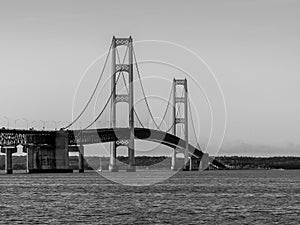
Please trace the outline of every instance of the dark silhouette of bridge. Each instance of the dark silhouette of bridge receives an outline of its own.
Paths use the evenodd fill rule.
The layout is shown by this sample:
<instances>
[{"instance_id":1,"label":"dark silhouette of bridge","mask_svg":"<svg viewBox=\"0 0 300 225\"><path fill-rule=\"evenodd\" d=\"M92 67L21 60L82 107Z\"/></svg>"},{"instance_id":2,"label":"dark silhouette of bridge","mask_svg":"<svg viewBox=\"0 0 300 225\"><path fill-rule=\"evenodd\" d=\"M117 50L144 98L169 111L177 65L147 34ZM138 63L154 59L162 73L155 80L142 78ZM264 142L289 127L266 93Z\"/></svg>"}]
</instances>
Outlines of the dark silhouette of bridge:
<instances>
[{"instance_id":1,"label":"dark silhouette of bridge","mask_svg":"<svg viewBox=\"0 0 300 225\"><path fill-rule=\"evenodd\" d=\"M79 152L79 172L84 172L84 146L99 143L112 143L110 151L110 159L109 170L113 172L118 171L117 162L117 147L124 146L128 148L128 171L135 171L135 149L134 140L138 139L162 144L171 148L173 152L171 169L176 170L180 169L187 170L196 170L208 168L209 164L218 169L226 169L226 166L215 160L210 160L208 154L202 151L199 144L195 147L189 143L189 119L188 85L186 79L174 79L169 101L162 120L168 115L168 110L171 109L172 121L171 126L164 130L161 128L161 124L156 123L151 112L143 87L140 74L133 47L132 38L117 38L113 37L111 45L101 74L92 94L86 104L78 115L68 126L64 127L57 131L5 129L0 129L0 138L1 152L6 154L6 173L12 173L12 154L16 152L16 145L23 145L23 151L27 153L27 172L71 172L69 165L69 152ZM86 127L79 129L73 129L73 125L76 124L85 112L95 94L103 75L103 72L111 53L112 59L111 86L111 92L102 109L95 119ZM138 76L142 89L147 110L156 129L152 129L145 127L134 107L134 91L133 82L134 66L136 66ZM129 105L128 112L129 123L128 127L118 127L116 110L117 104L123 102ZM110 123L109 127L92 129L108 107L110 110ZM185 166L179 169L176 163L176 158L178 153L183 153L185 161ZM119 94L116 87L121 77L127 90L127 94ZM176 124L182 124L184 127L184 139L180 138L177 134ZM121 61L117 46L126 46L126 51L122 61ZM177 96L178 85L183 87L182 96ZM179 108L182 104L184 108L184 115L179 115ZM193 121L191 119L193 131L195 132ZM126 83L125 74L128 76L128 83ZM134 125L136 120L140 126ZM173 104L168 104L173 98ZM127 58L128 62L124 63Z\"/></svg>"}]
</instances>

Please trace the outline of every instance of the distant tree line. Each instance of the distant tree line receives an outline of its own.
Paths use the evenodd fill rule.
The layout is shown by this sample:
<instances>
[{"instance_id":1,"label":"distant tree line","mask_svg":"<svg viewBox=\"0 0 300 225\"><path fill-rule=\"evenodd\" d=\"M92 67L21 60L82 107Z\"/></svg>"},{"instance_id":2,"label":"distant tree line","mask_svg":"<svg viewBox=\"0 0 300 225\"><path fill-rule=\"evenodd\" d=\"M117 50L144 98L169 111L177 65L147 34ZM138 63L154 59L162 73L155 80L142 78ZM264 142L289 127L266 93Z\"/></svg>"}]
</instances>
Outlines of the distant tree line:
<instances>
[{"instance_id":1,"label":"distant tree line","mask_svg":"<svg viewBox=\"0 0 300 225\"><path fill-rule=\"evenodd\" d=\"M167 167L171 163L171 159L165 156L152 157L144 156L139 156L135 158L136 166L145 167L149 167L154 165L161 168ZM13 169L16 170L25 170L26 168L26 156L13 156ZM91 157L87 156L89 157L85 157L85 164L84 162L85 169L92 169L99 168L100 164L100 160L99 157ZM119 164L120 168L124 167L125 170L128 164L128 157L123 156L119 156L118 158L117 156L117 164ZM78 168L78 157L76 156L72 156L70 157L69 158L69 163L71 168L75 170L79 169ZM109 158L107 157L102 157L101 159L102 165L102 169L107 171L109 163ZM0 159L0 170L4 170L5 168L5 156L1 154Z\"/></svg>"},{"instance_id":2,"label":"distant tree line","mask_svg":"<svg viewBox=\"0 0 300 225\"><path fill-rule=\"evenodd\" d=\"M255 157L235 156L225 156L221 157L216 157L216 159L234 169L300 169L300 157Z\"/></svg>"},{"instance_id":3,"label":"distant tree line","mask_svg":"<svg viewBox=\"0 0 300 225\"><path fill-rule=\"evenodd\" d=\"M223 163L227 165L232 169L300 169L300 157L255 157L233 156L224 156L220 157L216 157L216 159ZM137 156L135 159L136 165L137 167L151 168L152 166L158 169L161 168L169 168L171 164L171 158L164 156ZM26 170L26 156L13 156L13 170ZM100 164L100 157L85 157L85 169L92 169L99 168ZM117 157L117 163L121 169L125 169L128 164L128 157L122 156ZM69 159L70 166L75 170L78 169L78 157L72 155ZM109 157L101 157L102 170L107 170L109 163ZM0 154L0 170L5 170L5 156ZM178 159L178 165L182 165L184 159Z\"/></svg>"}]
</instances>

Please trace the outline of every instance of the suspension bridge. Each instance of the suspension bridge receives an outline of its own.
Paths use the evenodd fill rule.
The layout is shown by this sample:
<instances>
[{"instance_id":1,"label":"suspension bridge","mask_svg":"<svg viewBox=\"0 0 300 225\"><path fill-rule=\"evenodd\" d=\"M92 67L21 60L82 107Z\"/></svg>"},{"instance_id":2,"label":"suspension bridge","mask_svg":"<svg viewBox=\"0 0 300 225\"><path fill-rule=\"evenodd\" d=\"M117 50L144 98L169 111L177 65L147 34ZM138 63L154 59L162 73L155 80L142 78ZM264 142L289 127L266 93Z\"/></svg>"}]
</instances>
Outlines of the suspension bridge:
<instances>
[{"instance_id":1,"label":"suspension bridge","mask_svg":"<svg viewBox=\"0 0 300 225\"><path fill-rule=\"evenodd\" d=\"M1 152L5 154L5 167L6 173L13 173L12 155L17 152L17 145L23 145L23 152L27 153L27 173L42 172L72 172L69 163L69 152L79 152L78 162L79 172L84 172L84 164L85 146L100 143L111 143L110 148L110 153L109 171L114 172L118 171L117 159L118 155L116 150L121 146L128 148L128 160L127 171L136 171L135 157L136 155L135 144L135 140L143 140L161 144L170 148L172 152L171 170L201 170L205 169L209 166L219 169L226 169L226 166L214 159L210 159L208 154L202 151L197 140L195 125L191 113L189 100L188 83L187 79L173 79L168 101L161 121L157 122L153 116L143 85L132 38L117 38L113 37L104 65L93 91L88 100L82 109L70 124L58 130L46 130L0 129L0 138ZM105 101L102 101L103 106L96 117L85 127L75 130L75 126L80 120L93 100L100 85L103 80L104 72L109 60L111 57L110 86L110 91ZM148 114L154 127L150 128L145 125L135 107L134 86L136 80L137 80L142 91L145 108L142 114ZM126 113L128 116L128 124L124 127L118 125L117 110L118 103L127 103L128 109ZM98 125L105 113L109 115L109 124L102 127ZM197 142L195 146L189 143L189 124ZM182 169L177 164L177 158L180 153L184 155L184 165ZM117 87L121 81L124 86L125 92L120 93ZM125 47L125 52L122 58L118 49L120 46ZM162 127L169 116L170 123L168 127ZM181 137L179 134L178 126L182 128ZM138 79L133 79L136 72Z\"/></svg>"}]
</instances>

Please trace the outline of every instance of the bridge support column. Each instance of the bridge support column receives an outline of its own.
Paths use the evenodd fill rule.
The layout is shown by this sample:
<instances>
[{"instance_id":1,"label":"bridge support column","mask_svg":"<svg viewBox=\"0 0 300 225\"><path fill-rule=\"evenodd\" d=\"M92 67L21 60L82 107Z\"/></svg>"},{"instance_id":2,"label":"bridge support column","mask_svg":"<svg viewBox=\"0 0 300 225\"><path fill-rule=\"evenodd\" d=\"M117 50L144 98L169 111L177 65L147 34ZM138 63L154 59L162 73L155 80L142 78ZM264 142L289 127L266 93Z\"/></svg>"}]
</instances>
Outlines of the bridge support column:
<instances>
[{"instance_id":1,"label":"bridge support column","mask_svg":"<svg viewBox=\"0 0 300 225\"><path fill-rule=\"evenodd\" d=\"M129 98L129 102L128 100L129 106L129 120L130 136L128 148L129 166L127 170L128 171L132 172L136 171L135 163L135 159L134 140L134 97L133 78L133 52L132 39L130 35L128 46L129 50L129 54L128 58L129 62L129 69L128 73L129 77L129 94L128 92Z\"/></svg>"},{"instance_id":2,"label":"bridge support column","mask_svg":"<svg viewBox=\"0 0 300 225\"><path fill-rule=\"evenodd\" d=\"M116 145L115 147L116 143L114 142L111 144L114 145L110 150L110 158L109 171L112 172L117 172L118 170L116 163L116 156L117 158L116 149Z\"/></svg>"},{"instance_id":3,"label":"bridge support column","mask_svg":"<svg viewBox=\"0 0 300 225\"><path fill-rule=\"evenodd\" d=\"M173 126L172 132L175 136L176 134L176 112L177 114L176 109L176 83L174 78L172 87L173 89L173 106L172 115L174 123ZM174 171L178 170L177 169L176 166L177 168L176 161L176 148L175 148L171 151L173 151L172 154L171 170Z\"/></svg>"},{"instance_id":4,"label":"bridge support column","mask_svg":"<svg viewBox=\"0 0 300 225\"><path fill-rule=\"evenodd\" d=\"M27 156L26 165L27 163L26 172L26 173L30 173L30 171L31 171L35 168L34 165L34 147L32 146L27 146L26 148Z\"/></svg>"},{"instance_id":5,"label":"bridge support column","mask_svg":"<svg viewBox=\"0 0 300 225\"><path fill-rule=\"evenodd\" d=\"M200 159L194 156L191 156L190 159L190 171L199 171Z\"/></svg>"},{"instance_id":6,"label":"bridge support column","mask_svg":"<svg viewBox=\"0 0 300 225\"><path fill-rule=\"evenodd\" d=\"M84 173L84 147L85 146L81 145L77 148L79 148L78 163L79 173Z\"/></svg>"},{"instance_id":7,"label":"bridge support column","mask_svg":"<svg viewBox=\"0 0 300 225\"><path fill-rule=\"evenodd\" d=\"M111 88L111 99L110 120L110 124L112 128L116 128L116 107L117 103L124 102L128 103L129 109L129 119L130 137L128 137L129 141L127 145L128 149L128 164L127 171L135 171L135 161L134 138L134 98L133 62L133 51L132 40L131 36L128 38L117 38L113 37L112 44L112 65ZM125 72L128 76L128 94L117 94L117 86L118 78L116 81L116 73L121 73L123 77ZM128 63L118 62L123 64L116 64L116 48L121 45L123 45L128 48ZM116 164L116 151L117 145L115 140L111 146L109 171L113 172L118 171Z\"/></svg>"},{"instance_id":8,"label":"bridge support column","mask_svg":"<svg viewBox=\"0 0 300 225\"><path fill-rule=\"evenodd\" d=\"M189 169L191 170L192 163L191 161L189 158L189 151L188 147L189 143L188 126L188 98L187 81L185 78L184 83L184 116L184 123L185 127L184 128L184 132L186 144L184 156L185 158L185 165L186 163L186 166L189 161L190 160L190 167Z\"/></svg>"},{"instance_id":9,"label":"bridge support column","mask_svg":"<svg viewBox=\"0 0 300 225\"><path fill-rule=\"evenodd\" d=\"M5 148L5 173L8 174L12 174L13 172L12 157L12 149L10 148Z\"/></svg>"},{"instance_id":10,"label":"bridge support column","mask_svg":"<svg viewBox=\"0 0 300 225\"><path fill-rule=\"evenodd\" d=\"M55 161L54 159L55 166L54 170L51 171L56 172L73 172L73 171L69 166L69 160L68 141L68 135L66 131L61 130L55 132L55 147L54 151L55 151L54 155L55 157Z\"/></svg>"},{"instance_id":11,"label":"bridge support column","mask_svg":"<svg viewBox=\"0 0 300 225\"><path fill-rule=\"evenodd\" d=\"M12 174L13 172L13 171L12 154L17 152L17 148L15 147L3 147L1 150L2 153L5 153L5 173L8 174Z\"/></svg>"},{"instance_id":12,"label":"bridge support column","mask_svg":"<svg viewBox=\"0 0 300 225\"><path fill-rule=\"evenodd\" d=\"M132 142L130 139L128 149L128 154L129 164L127 170L129 172L134 172L136 171L135 164L135 159L134 148L134 144L130 142Z\"/></svg>"},{"instance_id":13,"label":"bridge support column","mask_svg":"<svg viewBox=\"0 0 300 225\"><path fill-rule=\"evenodd\" d=\"M189 142L188 127L188 97L187 80L185 79L173 79L173 119L174 123L173 128L173 134L177 136L177 132L176 125L182 123L184 126L184 137L185 141L184 156L184 165L182 169L182 170L186 171L190 170L191 163L189 160L189 145L188 140ZM183 104L184 106L184 113L183 117L177 117L178 115L177 110L179 109L176 109L177 104ZM177 86L182 86L183 88L183 96L177 96ZM176 156L175 154L174 161L175 162L176 160ZM173 158L172 161L173 163Z\"/></svg>"},{"instance_id":14,"label":"bridge support column","mask_svg":"<svg viewBox=\"0 0 300 225\"><path fill-rule=\"evenodd\" d=\"M112 44L112 66L111 85L111 89L112 93L111 98L110 119L110 124L112 128L116 127L116 102L117 104L116 97L116 47L117 47L116 43L116 39L117 38L113 37ZM116 172L118 171L116 163L116 142L114 141L110 146L110 156L109 171L112 172Z\"/></svg>"},{"instance_id":15,"label":"bridge support column","mask_svg":"<svg viewBox=\"0 0 300 225\"><path fill-rule=\"evenodd\" d=\"M204 153L201 159L199 167L199 170L204 170L208 169L209 163L209 155L208 153Z\"/></svg>"},{"instance_id":16,"label":"bridge support column","mask_svg":"<svg viewBox=\"0 0 300 225\"><path fill-rule=\"evenodd\" d=\"M176 149L172 150L172 152L173 150L172 155L171 170L174 171L178 170L177 169L176 160L176 150L174 150Z\"/></svg>"}]
</instances>

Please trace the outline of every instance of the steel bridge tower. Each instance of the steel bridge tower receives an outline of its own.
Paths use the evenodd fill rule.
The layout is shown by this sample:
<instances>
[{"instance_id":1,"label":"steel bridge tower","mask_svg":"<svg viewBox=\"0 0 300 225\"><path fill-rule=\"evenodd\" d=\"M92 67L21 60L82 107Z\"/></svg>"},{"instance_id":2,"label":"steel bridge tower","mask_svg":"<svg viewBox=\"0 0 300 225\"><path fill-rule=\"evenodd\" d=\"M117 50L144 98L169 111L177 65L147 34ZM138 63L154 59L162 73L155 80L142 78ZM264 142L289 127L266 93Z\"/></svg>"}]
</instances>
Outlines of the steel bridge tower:
<instances>
[{"instance_id":1,"label":"steel bridge tower","mask_svg":"<svg viewBox=\"0 0 300 225\"><path fill-rule=\"evenodd\" d=\"M132 40L131 36L128 38L117 38L113 37L112 42L112 65L111 88L112 94L111 99L111 103L110 124L112 128L116 128L116 109L117 103L124 102L128 103L129 107L129 122L130 134L127 140L118 140L112 143L110 151L110 159L109 170L113 172L119 171L116 164L117 151L117 147L122 146L127 146L128 150L128 155L129 163L127 171L135 171L135 165L134 142L134 100L133 77L133 51ZM128 88L129 86L128 94L118 94L116 86L117 86L116 73L124 73L128 75ZM122 45L128 47L128 62L123 64L116 64L116 55L117 47Z\"/></svg>"},{"instance_id":2,"label":"steel bridge tower","mask_svg":"<svg viewBox=\"0 0 300 225\"><path fill-rule=\"evenodd\" d=\"M185 79L175 79L174 77L173 82L173 111L172 115L173 121L173 128L172 133L176 136L178 136L177 133L176 125L181 123L184 124L184 139L186 143L184 154L184 166L183 170L189 170L189 160L188 151L189 153L188 146L188 116L188 97L187 80ZM178 169L176 163L176 148L174 148L172 156L172 161L171 170L175 170L174 171ZM176 117L178 116L176 108L177 104L183 104L184 106L184 113L183 117ZM183 86L183 91L184 95L182 96L177 96L177 87L179 86Z\"/></svg>"}]
</instances>

